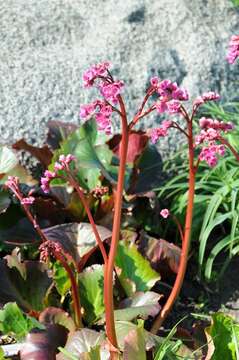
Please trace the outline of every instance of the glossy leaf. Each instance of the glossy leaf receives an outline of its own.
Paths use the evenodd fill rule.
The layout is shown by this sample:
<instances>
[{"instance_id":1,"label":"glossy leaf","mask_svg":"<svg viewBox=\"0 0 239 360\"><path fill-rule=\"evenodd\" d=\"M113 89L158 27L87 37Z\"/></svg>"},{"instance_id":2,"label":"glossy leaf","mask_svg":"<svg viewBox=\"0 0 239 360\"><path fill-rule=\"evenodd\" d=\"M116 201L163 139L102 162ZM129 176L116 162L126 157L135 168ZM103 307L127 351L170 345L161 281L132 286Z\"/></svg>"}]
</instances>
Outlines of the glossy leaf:
<instances>
[{"instance_id":1,"label":"glossy leaf","mask_svg":"<svg viewBox=\"0 0 239 360\"><path fill-rule=\"evenodd\" d=\"M70 333L71 332L75 331L75 324L73 320L69 314L65 311L59 308L53 307L48 307L40 313L39 317L39 321L45 325L51 325L56 324L61 325L68 329Z\"/></svg>"},{"instance_id":2,"label":"glossy leaf","mask_svg":"<svg viewBox=\"0 0 239 360\"><path fill-rule=\"evenodd\" d=\"M149 316L153 317L157 315L160 309L159 300L161 296L156 293L148 291L144 293L142 292L135 293L132 297L127 299L122 302L119 309L114 312L116 321L119 320L124 319L125 321L129 321L139 317L146 320Z\"/></svg>"},{"instance_id":3,"label":"glossy leaf","mask_svg":"<svg viewBox=\"0 0 239 360\"><path fill-rule=\"evenodd\" d=\"M136 330L131 330L128 335L125 339L124 349L123 356L123 360L146 360L146 352L145 348L146 346L145 341L144 330L142 326L138 326Z\"/></svg>"},{"instance_id":4,"label":"glossy leaf","mask_svg":"<svg viewBox=\"0 0 239 360\"><path fill-rule=\"evenodd\" d=\"M236 324L231 317L222 313L215 313L212 317L212 325L206 329L206 333L210 336L213 342L214 347L214 351L211 360L229 359L236 360L237 358L238 347L239 339L239 324Z\"/></svg>"},{"instance_id":5,"label":"glossy leaf","mask_svg":"<svg viewBox=\"0 0 239 360\"><path fill-rule=\"evenodd\" d=\"M25 267L26 271L26 275L25 280L21 275L16 266L12 269L8 267L6 260L0 259L0 280L1 284L0 291L0 302L4 304L10 301L12 302L16 301L17 303L22 309L30 311L32 310L39 311L43 309L45 300L46 300L47 292L51 285L52 281L48 274L48 270L46 266L42 263L37 261L26 261L23 263Z\"/></svg>"},{"instance_id":6,"label":"glossy leaf","mask_svg":"<svg viewBox=\"0 0 239 360\"><path fill-rule=\"evenodd\" d=\"M65 296L68 293L71 288L71 283L68 275L66 271L62 265L57 261L53 264L53 277L57 291L61 296L63 300Z\"/></svg>"},{"instance_id":7,"label":"glossy leaf","mask_svg":"<svg viewBox=\"0 0 239 360\"><path fill-rule=\"evenodd\" d=\"M156 188L162 180L163 176L162 175L162 159L156 147L156 146L149 144L145 149L142 154L137 161L136 167L137 171L137 175L131 185L129 192L134 194L147 192Z\"/></svg>"},{"instance_id":8,"label":"glossy leaf","mask_svg":"<svg viewBox=\"0 0 239 360\"><path fill-rule=\"evenodd\" d=\"M84 309L84 314L83 316L85 321L89 324L91 324L98 320L105 310L104 305L103 295L103 291L104 285L103 286L104 279L103 266L99 265L93 265L90 267L86 268L83 272L78 275L79 283L79 289L81 301L81 304Z\"/></svg>"},{"instance_id":9,"label":"glossy leaf","mask_svg":"<svg viewBox=\"0 0 239 360\"><path fill-rule=\"evenodd\" d=\"M146 291L151 289L158 280L160 280L160 275L156 271L151 268L149 261L144 258L139 252L136 245L127 240L123 240L119 242L118 249L115 262L117 267L116 269L119 280L125 291L128 296L132 296L135 291Z\"/></svg>"},{"instance_id":10,"label":"glossy leaf","mask_svg":"<svg viewBox=\"0 0 239 360\"><path fill-rule=\"evenodd\" d=\"M85 328L70 335L65 346L61 351L63 352L57 356L57 360L77 359L84 360L98 360L98 358L92 356L98 356L99 352L99 348L105 339L105 335L102 331L101 333ZM72 357L68 357L69 353ZM96 350L94 355L94 349Z\"/></svg>"},{"instance_id":11,"label":"glossy leaf","mask_svg":"<svg viewBox=\"0 0 239 360\"><path fill-rule=\"evenodd\" d=\"M75 263L79 265L79 263L85 259L92 252L96 250L97 246L96 240L90 224L88 223L71 223L67 224L58 225L53 227L47 228L43 230L47 238L52 241L59 242L65 251L67 253L74 259ZM97 226L97 228L101 237L102 241L106 240L111 236L111 232L106 228L101 226Z\"/></svg>"},{"instance_id":12,"label":"glossy leaf","mask_svg":"<svg viewBox=\"0 0 239 360\"><path fill-rule=\"evenodd\" d=\"M150 262L154 269L159 269L159 266L162 261L166 261L170 269L175 273L177 273L180 261L181 250L178 246L163 239L157 239L147 235L146 233L142 233L139 241L140 243L140 249Z\"/></svg>"},{"instance_id":13,"label":"glossy leaf","mask_svg":"<svg viewBox=\"0 0 239 360\"><path fill-rule=\"evenodd\" d=\"M9 176L18 176L21 182L22 182L29 185L34 185L36 182L28 172L18 163L18 159L15 154L14 151L5 146L0 145L0 184L4 184Z\"/></svg>"},{"instance_id":14,"label":"glossy leaf","mask_svg":"<svg viewBox=\"0 0 239 360\"><path fill-rule=\"evenodd\" d=\"M101 172L109 181L114 181L110 173L117 173L117 167L111 164L113 153L105 143L105 138L101 133L97 131L97 126L95 120L93 119L86 122L78 129L73 133L64 141L63 141L59 150L55 151L54 155L53 162L57 160L60 154L65 154L72 153L76 158L77 178L82 186L89 190L93 189L98 185L100 185L100 178Z\"/></svg>"},{"instance_id":15,"label":"glossy leaf","mask_svg":"<svg viewBox=\"0 0 239 360\"><path fill-rule=\"evenodd\" d=\"M58 324L50 325L46 327L46 330L42 331L36 330L32 330L28 335L25 342L23 347L20 352L20 356L21 360L27 360L31 359L38 360L56 360L56 353L59 351L58 348L64 346L67 340L68 330L64 327Z\"/></svg>"},{"instance_id":16,"label":"glossy leaf","mask_svg":"<svg viewBox=\"0 0 239 360\"><path fill-rule=\"evenodd\" d=\"M28 333L31 329L35 328L44 329L44 325L39 322L34 318L27 315L23 313L16 303L8 302L3 308L0 312L0 331L5 335L10 335L19 341L23 339Z\"/></svg>"}]
</instances>

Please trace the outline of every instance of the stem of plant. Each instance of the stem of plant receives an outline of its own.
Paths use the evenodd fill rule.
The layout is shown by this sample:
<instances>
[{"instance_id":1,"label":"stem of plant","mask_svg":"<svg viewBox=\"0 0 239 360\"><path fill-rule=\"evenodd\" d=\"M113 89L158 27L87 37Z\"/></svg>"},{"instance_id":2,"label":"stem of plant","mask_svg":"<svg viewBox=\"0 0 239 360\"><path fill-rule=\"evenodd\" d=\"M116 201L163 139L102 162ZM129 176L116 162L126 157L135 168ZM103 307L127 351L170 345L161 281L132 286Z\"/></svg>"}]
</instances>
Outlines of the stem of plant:
<instances>
[{"instance_id":1,"label":"stem of plant","mask_svg":"<svg viewBox=\"0 0 239 360\"><path fill-rule=\"evenodd\" d=\"M181 255L179 267L175 282L169 297L166 302L162 310L154 322L150 332L156 335L163 322L166 318L171 309L174 304L181 289L183 282L186 270L187 265L188 255L190 244L190 237L192 222L195 188L195 179L194 156L193 139L192 118L187 122L188 136L189 162L189 181L188 200L187 207L185 224Z\"/></svg>"},{"instance_id":2,"label":"stem of plant","mask_svg":"<svg viewBox=\"0 0 239 360\"><path fill-rule=\"evenodd\" d=\"M85 209L93 231L98 245L104 260L104 261L106 267L108 259L105 248L102 241L98 231L92 215L86 199L85 198L83 191L80 188L78 184L75 180L73 176L72 176L69 167L68 170L68 177L69 182L74 188L76 190L79 197Z\"/></svg>"},{"instance_id":3,"label":"stem of plant","mask_svg":"<svg viewBox=\"0 0 239 360\"><path fill-rule=\"evenodd\" d=\"M68 264L64 257L56 253L54 253L55 258L59 261L66 271L70 280L71 284L72 297L74 310L75 316L75 323L77 328L81 328L82 327L81 310L80 300L78 287L75 276L71 268Z\"/></svg>"},{"instance_id":4,"label":"stem of plant","mask_svg":"<svg viewBox=\"0 0 239 360\"><path fill-rule=\"evenodd\" d=\"M120 151L120 162L116 193L115 199L114 212L113 226L111 243L107 266L106 268L104 282L105 301L106 317L106 330L107 336L113 346L117 348L117 341L115 328L114 315L113 287L113 277L114 263L119 239L120 231L121 218L122 202L126 164L128 145L129 132L128 128L126 110L121 96L119 96L119 102L122 114L121 118L122 122L122 137Z\"/></svg>"}]
</instances>

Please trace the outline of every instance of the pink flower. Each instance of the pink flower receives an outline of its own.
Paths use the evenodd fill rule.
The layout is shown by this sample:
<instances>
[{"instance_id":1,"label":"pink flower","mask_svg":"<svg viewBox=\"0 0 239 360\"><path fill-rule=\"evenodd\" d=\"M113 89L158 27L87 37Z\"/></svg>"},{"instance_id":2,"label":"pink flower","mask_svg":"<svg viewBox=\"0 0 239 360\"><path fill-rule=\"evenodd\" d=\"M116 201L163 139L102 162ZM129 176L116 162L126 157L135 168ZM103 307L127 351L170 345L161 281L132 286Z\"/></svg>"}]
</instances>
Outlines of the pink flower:
<instances>
[{"instance_id":1,"label":"pink flower","mask_svg":"<svg viewBox=\"0 0 239 360\"><path fill-rule=\"evenodd\" d=\"M180 113L181 109L180 111L181 107L181 103L177 100L173 100L167 103L167 105L169 114L171 114Z\"/></svg>"},{"instance_id":2,"label":"pink flower","mask_svg":"<svg viewBox=\"0 0 239 360\"><path fill-rule=\"evenodd\" d=\"M156 111L161 114L162 113L166 112L168 109L167 101L162 101L155 103Z\"/></svg>"},{"instance_id":3,"label":"pink flower","mask_svg":"<svg viewBox=\"0 0 239 360\"><path fill-rule=\"evenodd\" d=\"M91 66L91 68L85 71L83 75L83 86L85 87L89 87L93 86L94 80L98 77L105 77L107 76L107 72L110 66L110 63L108 62L105 62Z\"/></svg>"},{"instance_id":4,"label":"pink flower","mask_svg":"<svg viewBox=\"0 0 239 360\"><path fill-rule=\"evenodd\" d=\"M95 104L93 103L89 104L81 105L80 108L80 116L82 119L86 118L91 115L92 115L95 109Z\"/></svg>"},{"instance_id":5,"label":"pink flower","mask_svg":"<svg viewBox=\"0 0 239 360\"><path fill-rule=\"evenodd\" d=\"M170 214L169 210L167 209L162 209L160 213L160 214L163 218L167 218Z\"/></svg>"},{"instance_id":6,"label":"pink flower","mask_svg":"<svg viewBox=\"0 0 239 360\"><path fill-rule=\"evenodd\" d=\"M23 205L32 205L34 203L35 199L33 196L29 196L29 197L22 198L21 203Z\"/></svg>"},{"instance_id":7,"label":"pink flower","mask_svg":"<svg viewBox=\"0 0 239 360\"><path fill-rule=\"evenodd\" d=\"M154 87L156 89L157 89L159 82L160 81L158 77L155 77L151 78L150 82L153 88Z\"/></svg>"},{"instance_id":8,"label":"pink flower","mask_svg":"<svg viewBox=\"0 0 239 360\"><path fill-rule=\"evenodd\" d=\"M118 81L113 83L107 84L109 83L103 83L99 85L99 88L102 96L107 100L113 103L113 104L117 104L118 102L118 96L121 92L124 85L125 84L121 81Z\"/></svg>"},{"instance_id":9,"label":"pink flower","mask_svg":"<svg viewBox=\"0 0 239 360\"><path fill-rule=\"evenodd\" d=\"M206 102L211 101L215 101L220 99L220 95L214 92L210 91L205 93L198 97L194 100L193 105L195 107L197 107L205 103Z\"/></svg>"},{"instance_id":10,"label":"pink flower","mask_svg":"<svg viewBox=\"0 0 239 360\"><path fill-rule=\"evenodd\" d=\"M183 88L178 88L172 92L172 95L173 99L179 100L182 101L186 101L190 98L189 97L187 90Z\"/></svg>"},{"instance_id":11,"label":"pink flower","mask_svg":"<svg viewBox=\"0 0 239 360\"><path fill-rule=\"evenodd\" d=\"M231 64L233 64L239 56L239 35L233 35L229 43L229 48L227 56L227 61Z\"/></svg>"},{"instance_id":12,"label":"pink flower","mask_svg":"<svg viewBox=\"0 0 239 360\"><path fill-rule=\"evenodd\" d=\"M55 172L51 172L53 171L46 170L44 173L44 177L41 178L41 187L43 191L43 192L48 193L49 193L50 189L49 185L50 185L51 180L52 180L57 177L57 173Z\"/></svg>"},{"instance_id":13,"label":"pink flower","mask_svg":"<svg viewBox=\"0 0 239 360\"><path fill-rule=\"evenodd\" d=\"M210 167L212 167L216 166L218 161L218 157L217 154L221 156L224 156L225 152L225 148L224 145L220 144L220 145L215 144L215 142L213 142L207 147L203 147L199 155L200 162L201 161L206 161Z\"/></svg>"},{"instance_id":14,"label":"pink flower","mask_svg":"<svg viewBox=\"0 0 239 360\"><path fill-rule=\"evenodd\" d=\"M151 130L150 134L152 143L155 144L156 144L159 138L161 137L165 137L167 134L167 129L163 128L155 128Z\"/></svg>"}]
</instances>

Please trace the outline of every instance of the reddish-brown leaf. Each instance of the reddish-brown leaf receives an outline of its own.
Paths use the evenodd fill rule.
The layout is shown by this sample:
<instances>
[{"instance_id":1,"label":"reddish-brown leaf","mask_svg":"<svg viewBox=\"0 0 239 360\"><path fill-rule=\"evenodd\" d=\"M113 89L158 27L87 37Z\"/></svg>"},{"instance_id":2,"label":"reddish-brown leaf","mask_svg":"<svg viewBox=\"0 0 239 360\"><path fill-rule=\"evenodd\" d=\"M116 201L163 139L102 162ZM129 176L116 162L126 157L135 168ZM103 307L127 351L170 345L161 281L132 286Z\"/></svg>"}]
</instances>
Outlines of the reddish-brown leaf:
<instances>
[{"instance_id":1,"label":"reddish-brown leaf","mask_svg":"<svg viewBox=\"0 0 239 360\"><path fill-rule=\"evenodd\" d=\"M146 146L148 142L148 137L145 132L139 131L134 131L130 133L129 140L127 158L127 162L134 163L137 159L142 153ZM120 151L121 135L117 134L109 141L109 145L113 152L118 156L119 156Z\"/></svg>"},{"instance_id":2,"label":"reddish-brown leaf","mask_svg":"<svg viewBox=\"0 0 239 360\"><path fill-rule=\"evenodd\" d=\"M18 150L23 150L28 152L33 156L39 160L44 167L48 167L48 166L51 162L52 157L53 155L51 151L48 146L49 145L45 145L42 147L36 147L29 144L23 139L21 139L14 144L12 145L13 149Z\"/></svg>"},{"instance_id":3,"label":"reddish-brown leaf","mask_svg":"<svg viewBox=\"0 0 239 360\"><path fill-rule=\"evenodd\" d=\"M158 239L151 237L144 233L142 233L139 240L140 246L139 246L141 251L149 260L154 268L157 269L161 261L166 261L170 269L175 273L177 273L179 265L181 253L181 249L178 246L163 239Z\"/></svg>"}]
</instances>

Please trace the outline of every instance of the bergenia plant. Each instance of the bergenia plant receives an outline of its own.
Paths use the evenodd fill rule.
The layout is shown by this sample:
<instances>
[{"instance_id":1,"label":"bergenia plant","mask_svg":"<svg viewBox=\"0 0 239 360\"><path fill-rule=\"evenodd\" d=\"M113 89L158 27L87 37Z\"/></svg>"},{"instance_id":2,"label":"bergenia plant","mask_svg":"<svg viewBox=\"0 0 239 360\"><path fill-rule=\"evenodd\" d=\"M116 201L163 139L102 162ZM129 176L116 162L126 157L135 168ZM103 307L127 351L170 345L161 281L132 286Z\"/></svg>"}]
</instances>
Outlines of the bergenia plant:
<instances>
[{"instance_id":1,"label":"bergenia plant","mask_svg":"<svg viewBox=\"0 0 239 360\"><path fill-rule=\"evenodd\" d=\"M185 221L184 225L180 224L174 215L167 209L162 209L160 213L163 218L172 217L177 225L182 241L182 248L180 262L175 282L168 298L160 313L154 322L151 331L156 334L172 307L181 289L187 265L190 242L195 190L195 178L200 162L206 162L209 167L215 167L220 157L225 155L228 148L239 161L239 156L236 150L229 144L224 135L233 130L233 124L223 122L217 119L203 118L197 120L196 116L200 106L209 101L218 101L221 97L216 93L212 91L204 93L192 102L191 110L188 110L189 95L186 89L179 87L176 82L166 79L161 80L157 77L153 77L144 97L133 118L129 119L126 105L123 96L125 83L114 78L110 70L111 66L109 62L105 62L92 66L83 75L83 87L88 88L94 87L99 90L100 98L88 104L82 105L80 109L80 117L86 121L91 118L95 118L99 131L103 131L108 135L112 135L112 117L113 113L121 126L120 158L117 182L112 184L114 199L112 234L109 251L107 251L98 230L87 199L87 192L77 181L74 156L70 154L60 156L52 171L46 170L41 180L41 184L43 192L49 192L52 180L59 178L69 183L76 191L85 209L104 262L104 292L106 335L113 346L111 349L118 348L115 326L114 311L113 281L115 261L121 229L121 219L129 136L141 119L152 113L167 115L167 120L163 120L160 126L146 131L153 144L160 143L160 138L166 137L171 129L177 130L186 140L188 147L188 158L189 162L187 208ZM37 231L42 241L40 248L41 257L44 261L50 256L56 257L65 269L71 282L76 323L78 327L82 326L80 306L80 297L77 291L76 277L70 265L71 261L57 244L53 246L37 223L31 212L31 206L34 201L32 194L26 197L22 196L17 178L10 177L6 184L14 193L19 200L29 219ZM229 63L233 63L239 55L239 36L232 36L228 58ZM109 190L100 186L97 190L97 197L102 195ZM112 350L111 357L114 358L115 350Z\"/></svg>"}]
</instances>

